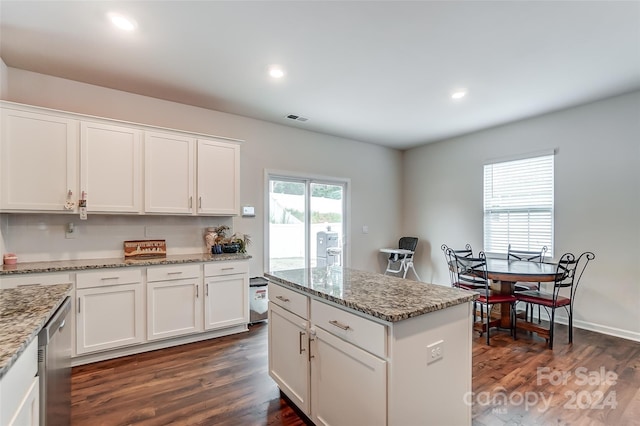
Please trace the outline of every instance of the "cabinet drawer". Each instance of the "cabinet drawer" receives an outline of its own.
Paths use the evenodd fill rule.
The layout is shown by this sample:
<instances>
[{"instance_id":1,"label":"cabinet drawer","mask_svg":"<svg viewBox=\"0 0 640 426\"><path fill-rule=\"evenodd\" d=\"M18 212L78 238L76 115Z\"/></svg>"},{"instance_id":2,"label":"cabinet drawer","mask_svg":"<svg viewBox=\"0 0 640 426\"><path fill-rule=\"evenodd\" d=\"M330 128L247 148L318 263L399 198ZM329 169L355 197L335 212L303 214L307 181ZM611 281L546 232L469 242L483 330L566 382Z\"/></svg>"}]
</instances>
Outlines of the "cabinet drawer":
<instances>
[{"instance_id":1,"label":"cabinet drawer","mask_svg":"<svg viewBox=\"0 0 640 426\"><path fill-rule=\"evenodd\" d=\"M386 356L386 326L364 318L346 311L312 299L311 304L311 313L312 325L317 326L340 338L357 346L373 354L383 358Z\"/></svg>"},{"instance_id":2,"label":"cabinet drawer","mask_svg":"<svg viewBox=\"0 0 640 426\"><path fill-rule=\"evenodd\" d=\"M191 264L189 265L161 266L149 267L147 270L147 278L148 282L172 280L192 278L198 278L200 275L201 264Z\"/></svg>"},{"instance_id":3,"label":"cabinet drawer","mask_svg":"<svg viewBox=\"0 0 640 426\"><path fill-rule=\"evenodd\" d=\"M6 289L36 285L46 285L65 284L72 283L72 279L68 273L62 273L60 274L56 273L52 274L46 273L48 274L22 274L18 276L4 277L0 277L0 288Z\"/></svg>"},{"instance_id":4,"label":"cabinet drawer","mask_svg":"<svg viewBox=\"0 0 640 426\"><path fill-rule=\"evenodd\" d=\"M207 276L226 275L242 273L248 273L248 266L247 262L243 261L226 262L218 261L213 262L204 264L204 275Z\"/></svg>"},{"instance_id":5,"label":"cabinet drawer","mask_svg":"<svg viewBox=\"0 0 640 426\"><path fill-rule=\"evenodd\" d=\"M119 285L123 284L138 283L142 281L142 270L139 268L105 268L98 271L77 273L76 278L76 288L80 289L107 286Z\"/></svg>"},{"instance_id":6,"label":"cabinet drawer","mask_svg":"<svg viewBox=\"0 0 640 426\"><path fill-rule=\"evenodd\" d=\"M305 319L309 319L308 304L308 297L304 295L288 289L273 283L268 283L268 297L270 301Z\"/></svg>"}]
</instances>

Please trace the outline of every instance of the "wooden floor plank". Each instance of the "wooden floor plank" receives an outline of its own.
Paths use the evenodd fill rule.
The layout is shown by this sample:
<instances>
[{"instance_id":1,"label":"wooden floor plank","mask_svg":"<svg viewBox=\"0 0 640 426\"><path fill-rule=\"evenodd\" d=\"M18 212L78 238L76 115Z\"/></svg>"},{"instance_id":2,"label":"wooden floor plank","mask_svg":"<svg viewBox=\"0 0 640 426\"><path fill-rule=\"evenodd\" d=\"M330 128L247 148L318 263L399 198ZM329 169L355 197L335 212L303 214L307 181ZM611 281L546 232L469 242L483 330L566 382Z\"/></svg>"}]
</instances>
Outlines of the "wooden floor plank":
<instances>
[{"instance_id":1,"label":"wooden floor plank","mask_svg":"<svg viewBox=\"0 0 640 426\"><path fill-rule=\"evenodd\" d=\"M282 396L267 372L267 324L256 324L246 333L116 359L72 368L72 424L80 426L159 425L214 425L299 426L306 422ZM640 343L582 330L574 329L574 344L568 345L566 327L558 326L553 350L546 349L545 340L527 332L520 332L515 342L507 332L492 332L491 345L487 347L485 337L473 337L473 425L604 425L627 426L640 425ZM603 371L615 375L615 383L608 383L596 375ZM596 398L600 394L614 397L609 404L598 406ZM583 383L582 376L591 378L591 383ZM563 382L559 379L564 374L569 376Z\"/></svg>"}]
</instances>

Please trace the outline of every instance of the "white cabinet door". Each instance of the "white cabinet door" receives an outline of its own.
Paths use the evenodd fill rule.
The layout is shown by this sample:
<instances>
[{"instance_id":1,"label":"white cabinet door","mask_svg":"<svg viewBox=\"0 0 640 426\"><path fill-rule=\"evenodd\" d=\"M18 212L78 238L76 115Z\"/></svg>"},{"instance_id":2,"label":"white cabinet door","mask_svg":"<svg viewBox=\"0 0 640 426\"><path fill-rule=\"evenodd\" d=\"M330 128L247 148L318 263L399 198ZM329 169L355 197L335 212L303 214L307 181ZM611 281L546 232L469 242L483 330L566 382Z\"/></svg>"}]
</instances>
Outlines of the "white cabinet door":
<instances>
[{"instance_id":1,"label":"white cabinet door","mask_svg":"<svg viewBox=\"0 0 640 426\"><path fill-rule=\"evenodd\" d=\"M386 403L386 361L376 357L361 349L340 339L325 331L318 328L312 344L311 372L312 420L317 425L345 426L358 425L385 425L387 420Z\"/></svg>"},{"instance_id":2,"label":"white cabinet door","mask_svg":"<svg viewBox=\"0 0 640 426\"><path fill-rule=\"evenodd\" d=\"M310 381L308 333L308 321L270 302L268 314L268 344L269 374L277 384L282 392L286 394L298 408L308 415L310 414Z\"/></svg>"},{"instance_id":3,"label":"white cabinet door","mask_svg":"<svg viewBox=\"0 0 640 426\"><path fill-rule=\"evenodd\" d=\"M141 168L141 132L136 129L99 123L81 122L81 164L80 190L85 192L87 201L87 211L92 212L112 212L135 213L141 212L142 203Z\"/></svg>"},{"instance_id":4,"label":"white cabinet door","mask_svg":"<svg viewBox=\"0 0 640 426\"><path fill-rule=\"evenodd\" d=\"M236 143L214 140L197 139L197 185L198 201L197 210L198 214L225 215L237 215L239 211L239 195L240 187L239 183L240 169L240 146Z\"/></svg>"},{"instance_id":5,"label":"white cabinet door","mask_svg":"<svg viewBox=\"0 0 640 426\"><path fill-rule=\"evenodd\" d=\"M249 284L248 279L248 274L236 274L234 275L227 275L205 278L205 328L207 330L232 326L242 324L247 324L249 320L248 297Z\"/></svg>"},{"instance_id":6,"label":"white cabinet door","mask_svg":"<svg viewBox=\"0 0 640 426\"><path fill-rule=\"evenodd\" d=\"M145 162L145 212L152 213L187 214L192 214L194 210L195 160L195 139L176 134L152 132L145 132L144 140Z\"/></svg>"},{"instance_id":7,"label":"white cabinet door","mask_svg":"<svg viewBox=\"0 0 640 426\"><path fill-rule=\"evenodd\" d=\"M144 342L144 304L143 287L142 283L80 289L76 291L77 300L76 323L76 351L78 355L136 344Z\"/></svg>"},{"instance_id":8,"label":"white cabinet door","mask_svg":"<svg viewBox=\"0 0 640 426\"><path fill-rule=\"evenodd\" d=\"M17 412L13 418L8 424L8 426L39 426L39 377L34 377L29 388L27 393L21 402Z\"/></svg>"},{"instance_id":9,"label":"white cabinet door","mask_svg":"<svg viewBox=\"0 0 640 426\"><path fill-rule=\"evenodd\" d=\"M78 201L78 121L54 115L3 108L2 113L0 154L1 164L1 183L0 206L2 210L31 210L61 212L65 210L67 198Z\"/></svg>"},{"instance_id":10,"label":"white cabinet door","mask_svg":"<svg viewBox=\"0 0 640 426\"><path fill-rule=\"evenodd\" d=\"M190 279L152 282L147 282L147 340L153 340L199 332L203 330L201 278L194 278Z\"/></svg>"}]
</instances>

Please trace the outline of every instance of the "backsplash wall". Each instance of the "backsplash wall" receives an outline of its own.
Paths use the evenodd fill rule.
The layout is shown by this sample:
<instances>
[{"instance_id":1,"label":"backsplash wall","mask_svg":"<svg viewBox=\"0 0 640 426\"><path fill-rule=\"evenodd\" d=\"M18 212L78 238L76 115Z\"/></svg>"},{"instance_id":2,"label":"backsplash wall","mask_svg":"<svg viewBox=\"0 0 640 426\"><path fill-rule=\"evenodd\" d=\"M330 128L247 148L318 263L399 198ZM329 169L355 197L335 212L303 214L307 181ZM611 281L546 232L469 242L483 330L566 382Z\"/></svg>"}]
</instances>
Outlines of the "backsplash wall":
<instances>
[{"instance_id":1,"label":"backsplash wall","mask_svg":"<svg viewBox=\"0 0 640 426\"><path fill-rule=\"evenodd\" d=\"M79 259L118 258L123 256L123 241L142 239L166 239L167 255L205 253L204 234L206 228L226 225L230 227L232 233L241 229L234 230L232 217L202 217L156 216L89 215L87 220L80 220L77 215L57 214L1 214L0 219L1 234L4 245L4 252L12 252L16 254L19 262L53 261ZM69 223L74 223L74 238L67 238L65 232Z\"/></svg>"}]
</instances>

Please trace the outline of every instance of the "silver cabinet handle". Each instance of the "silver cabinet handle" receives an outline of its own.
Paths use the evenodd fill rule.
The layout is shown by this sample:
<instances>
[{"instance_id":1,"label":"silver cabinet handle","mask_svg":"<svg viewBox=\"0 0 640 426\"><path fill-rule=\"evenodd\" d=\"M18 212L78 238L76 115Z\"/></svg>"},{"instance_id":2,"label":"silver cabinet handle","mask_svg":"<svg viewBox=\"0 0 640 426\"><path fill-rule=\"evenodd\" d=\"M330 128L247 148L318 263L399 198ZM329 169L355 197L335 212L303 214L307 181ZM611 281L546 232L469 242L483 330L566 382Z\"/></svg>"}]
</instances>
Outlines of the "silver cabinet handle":
<instances>
[{"instance_id":1,"label":"silver cabinet handle","mask_svg":"<svg viewBox=\"0 0 640 426\"><path fill-rule=\"evenodd\" d=\"M299 331L299 354L301 354L307 350L304 348L303 347L303 336L307 335L306 334L306 333L301 331L300 333Z\"/></svg>"},{"instance_id":2,"label":"silver cabinet handle","mask_svg":"<svg viewBox=\"0 0 640 426\"><path fill-rule=\"evenodd\" d=\"M199 288L196 284L195 290L196 288L196 298L199 298Z\"/></svg>"},{"instance_id":3,"label":"silver cabinet handle","mask_svg":"<svg viewBox=\"0 0 640 426\"><path fill-rule=\"evenodd\" d=\"M201 209L202 207L202 198L200 195L198 202L198 208Z\"/></svg>"},{"instance_id":4,"label":"silver cabinet handle","mask_svg":"<svg viewBox=\"0 0 640 426\"><path fill-rule=\"evenodd\" d=\"M183 271L176 271L172 272L168 272L167 275L178 275L183 273Z\"/></svg>"},{"instance_id":5,"label":"silver cabinet handle","mask_svg":"<svg viewBox=\"0 0 640 426\"><path fill-rule=\"evenodd\" d=\"M291 300L287 298L282 296L276 296L276 299L278 299L284 302L288 302Z\"/></svg>"},{"instance_id":6,"label":"silver cabinet handle","mask_svg":"<svg viewBox=\"0 0 640 426\"><path fill-rule=\"evenodd\" d=\"M36 286L40 286L43 284L39 283L31 283L29 284L21 284L16 286L19 287L27 287Z\"/></svg>"},{"instance_id":7,"label":"silver cabinet handle","mask_svg":"<svg viewBox=\"0 0 640 426\"><path fill-rule=\"evenodd\" d=\"M66 319L64 320L63 320L61 324L59 326L59 330L62 330L64 327L66 323Z\"/></svg>"},{"instance_id":8,"label":"silver cabinet handle","mask_svg":"<svg viewBox=\"0 0 640 426\"><path fill-rule=\"evenodd\" d=\"M227 270L232 270L236 268L233 267L228 267L220 269L224 271Z\"/></svg>"},{"instance_id":9,"label":"silver cabinet handle","mask_svg":"<svg viewBox=\"0 0 640 426\"><path fill-rule=\"evenodd\" d=\"M77 312L80 313L81 311L81 299L82 298L78 297L78 308Z\"/></svg>"},{"instance_id":10,"label":"silver cabinet handle","mask_svg":"<svg viewBox=\"0 0 640 426\"><path fill-rule=\"evenodd\" d=\"M329 324L333 325L345 331L351 329L351 327L347 325L342 324L336 320L333 320L329 321Z\"/></svg>"},{"instance_id":11,"label":"silver cabinet handle","mask_svg":"<svg viewBox=\"0 0 640 426\"><path fill-rule=\"evenodd\" d=\"M121 278L118 276L114 276L112 277L102 277L101 280L113 280L115 279L116 280Z\"/></svg>"},{"instance_id":12,"label":"silver cabinet handle","mask_svg":"<svg viewBox=\"0 0 640 426\"><path fill-rule=\"evenodd\" d=\"M189 201L188 206L190 210L192 207L193 201L193 197L191 196L189 197Z\"/></svg>"}]
</instances>

